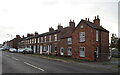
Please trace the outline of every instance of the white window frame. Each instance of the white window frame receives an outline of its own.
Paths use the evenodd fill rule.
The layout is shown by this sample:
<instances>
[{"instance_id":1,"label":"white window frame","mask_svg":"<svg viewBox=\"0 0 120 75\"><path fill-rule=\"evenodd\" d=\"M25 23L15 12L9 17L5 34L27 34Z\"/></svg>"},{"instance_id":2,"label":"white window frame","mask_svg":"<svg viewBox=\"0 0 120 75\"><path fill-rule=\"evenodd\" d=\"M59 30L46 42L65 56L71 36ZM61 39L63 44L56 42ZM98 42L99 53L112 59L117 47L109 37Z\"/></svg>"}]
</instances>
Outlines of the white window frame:
<instances>
[{"instance_id":1,"label":"white window frame","mask_svg":"<svg viewBox=\"0 0 120 75\"><path fill-rule=\"evenodd\" d=\"M96 32L96 41L99 41L99 33L97 29Z\"/></svg>"},{"instance_id":2,"label":"white window frame","mask_svg":"<svg viewBox=\"0 0 120 75\"><path fill-rule=\"evenodd\" d=\"M45 51L46 53L47 49L47 45L46 47L45 45L43 51Z\"/></svg>"},{"instance_id":3,"label":"white window frame","mask_svg":"<svg viewBox=\"0 0 120 75\"><path fill-rule=\"evenodd\" d=\"M40 42L43 43L43 38L42 36Z\"/></svg>"},{"instance_id":4,"label":"white window frame","mask_svg":"<svg viewBox=\"0 0 120 75\"><path fill-rule=\"evenodd\" d=\"M68 47L68 56L72 56L72 47ZM71 48L71 52L70 50Z\"/></svg>"},{"instance_id":5,"label":"white window frame","mask_svg":"<svg viewBox=\"0 0 120 75\"><path fill-rule=\"evenodd\" d=\"M80 42L85 42L85 32L80 32L79 34ZM83 37L83 35L84 35L84 36Z\"/></svg>"},{"instance_id":6,"label":"white window frame","mask_svg":"<svg viewBox=\"0 0 120 75\"><path fill-rule=\"evenodd\" d=\"M57 40L57 34L54 34L54 38L56 42Z\"/></svg>"},{"instance_id":7,"label":"white window frame","mask_svg":"<svg viewBox=\"0 0 120 75\"><path fill-rule=\"evenodd\" d=\"M79 52L80 57L85 57L85 47L80 47ZM84 49L84 51L81 50Z\"/></svg>"},{"instance_id":8,"label":"white window frame","mask_svg":"<svg viewBox=\"0 0 120 75\"><path fill-rule=\"evenodd\" d=\"M44 42L46 42L46 35L44 38Z\"/></svg>"},{"instance_id":9,"label":"white window frame","mask_svg":"<svg viewBox=\"0 0 120 75\"><path fill-rule=\"evenodd\" d=\"M67 40L68 44L72 44L72 38L68 38Z\"/></svg>"},{"instance_id":10,"label":"white window frame","mask_svg":"<svg viewBox=\"0 0 120 75\"><path fill-rule=\"evenodd\" d=\"M34 43L36 43L36 38L34 38Z\"/></svg>"},{"instance_id":11,"label":"white window frame","mask_svg":"<svg viewBox=\"0 0 120 75\"><path fill-rule=\"evenodd\" d=\"M38 42L39 44L40 40L38 37Z\"/></svg>"}]
</instances>

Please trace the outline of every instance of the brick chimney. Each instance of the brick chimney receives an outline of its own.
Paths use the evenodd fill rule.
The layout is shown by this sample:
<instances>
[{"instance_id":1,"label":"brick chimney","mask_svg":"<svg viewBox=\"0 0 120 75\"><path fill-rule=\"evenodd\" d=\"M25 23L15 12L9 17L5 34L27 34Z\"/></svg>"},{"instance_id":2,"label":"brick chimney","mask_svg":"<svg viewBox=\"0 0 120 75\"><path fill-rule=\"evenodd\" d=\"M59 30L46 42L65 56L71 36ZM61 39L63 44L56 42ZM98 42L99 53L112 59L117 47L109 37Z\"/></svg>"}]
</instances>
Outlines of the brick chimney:
<instances>
[{"instance_id":1,"label":"brick chimney","mask_svg":"<svg viewBox=\"0 0 120 75\"><path fill-rule=\"evenodd\" d=\"M58 30L59 30L63 29L63 25L62 27L61 24L58 24Z\"/></svg>"},{"instance_id":2,"label":"brick chimney","mask_svg":"<svg viewBox=\"0 0 120 75\"><path fill-rule=\"evenodd\" d=\"M24 38L24 35L21 37Z\"/></svg>"},{"instance_id":3,"label":"brick chimney","mask_svg":"<svg viewBox=\"0 0 120 75\"><path fill-rule=\"evenodd\" d=\"M51 26L49 29L49 32L54 31L54 30Z\"/></svg>"},{"instance_id":4,"label":"brick chimney","mask_svg":"<svg viewBox=\"0 0 120 75\"><path fill-rule=\"evenodd\" d=\"M27 37L30 37L30 34L28 32Z\"/></svg>"},{"instance_id":5,"label":"brick chimney","mask_svg":"<svg viewBox=\"0 0 120 75\"><path fill-rule=\"evenodd\" d=\"M35 35L38 35L38 32L35 32Z\"/></svg>"},{"instance_id":6,"label":"brick chimney","mask_svg":"<svg viewBox=\"0 0 120 75\"><path fill-rule=\"evenodd\" d=\"M16 38L21 38L20 35L16 35Z\"/></svg>"},{"instance_id":7,"label":"brick chimney","mask_svg":"<svg viewBox=\"0 0 120 75\"><path fill-rule=\"evenodd\" d=\"M96 15L95 18L93 21L94 24L96 25L100 25L100 20L98 14L96 19Z\"/></svg>"},{"instance_id":8,"label":"brick chimney","mask_svg":"<svg viewBox=\"0 0 120 75\"><path fill-rule=\"evenodd\" d=\"M71 27L75 27L75 23L73 19L73 21L70 20L69 25Z\"/></svg>"}]
</instances>

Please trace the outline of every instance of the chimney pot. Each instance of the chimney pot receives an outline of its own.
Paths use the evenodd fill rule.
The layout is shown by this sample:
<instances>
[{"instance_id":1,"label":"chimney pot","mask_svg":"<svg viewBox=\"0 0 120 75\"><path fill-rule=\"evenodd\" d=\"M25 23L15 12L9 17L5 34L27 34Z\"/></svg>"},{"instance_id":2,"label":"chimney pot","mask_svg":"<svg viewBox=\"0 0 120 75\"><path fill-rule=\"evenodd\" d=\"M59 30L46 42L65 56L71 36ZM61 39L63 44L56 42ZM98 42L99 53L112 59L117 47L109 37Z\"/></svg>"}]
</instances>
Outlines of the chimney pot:
<instances>
[{"instance_id":1,"label":"chimney pot","mask_svg":"<svg viewBox=\"0 0 120 75\"><path fill-rule=\"evenodd\" d=\"M73 23L70 19L69 26L71 27L75 27L75 23L73 19Z\"/></svg>"}]
</instances>

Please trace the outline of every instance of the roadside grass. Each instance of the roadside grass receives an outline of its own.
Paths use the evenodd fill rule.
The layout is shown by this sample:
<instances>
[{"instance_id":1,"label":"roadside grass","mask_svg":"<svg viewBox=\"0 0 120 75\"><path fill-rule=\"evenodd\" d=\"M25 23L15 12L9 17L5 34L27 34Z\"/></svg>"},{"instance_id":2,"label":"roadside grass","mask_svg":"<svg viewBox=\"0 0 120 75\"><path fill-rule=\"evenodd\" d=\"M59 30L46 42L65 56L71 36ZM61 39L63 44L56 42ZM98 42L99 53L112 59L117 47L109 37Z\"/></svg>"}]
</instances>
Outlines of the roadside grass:
<instances>
[{"instance_id":1,"label":"roadside grass","mask_svg":"<svg viewBox=\"0 0 120 75\"><path fill-rule=\"evenodd\" d=\"M37 54L31 54L34 56L39 56L45 58L56 60L58 60L66 62L77 62L81 63L85 61L89 62L93 62L94 61L86 60L81 60L76 58L72 58L69 56L60 56L52 55L48 55L46 54L42 55L35 53Z\"/></svg>"}]
</instances>

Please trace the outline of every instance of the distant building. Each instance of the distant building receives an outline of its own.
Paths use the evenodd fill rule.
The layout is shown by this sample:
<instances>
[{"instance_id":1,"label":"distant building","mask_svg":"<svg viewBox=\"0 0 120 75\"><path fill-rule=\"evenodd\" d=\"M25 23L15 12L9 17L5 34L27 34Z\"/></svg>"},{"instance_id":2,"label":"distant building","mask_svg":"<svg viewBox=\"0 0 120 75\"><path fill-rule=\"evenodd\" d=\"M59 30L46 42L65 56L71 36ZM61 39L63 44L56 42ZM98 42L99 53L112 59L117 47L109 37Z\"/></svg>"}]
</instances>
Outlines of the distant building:
<instances>
[{"instance_id":1,"label":"distant building","mask_svg":"<svg viewBox=\"0 0 120 75\"><path fill-rule=\"evenodd\" d=\"M13 39L7 42L7 46L9 46L11 48L16 48L17 50L18 46L18 43L21 38L19 35L15 35L17 36Z\"/></svg>"}]
</instances>

